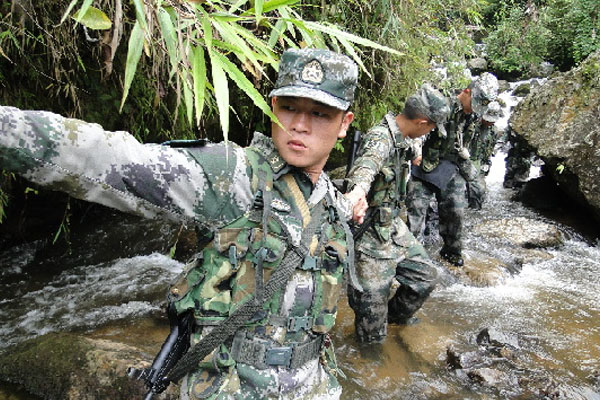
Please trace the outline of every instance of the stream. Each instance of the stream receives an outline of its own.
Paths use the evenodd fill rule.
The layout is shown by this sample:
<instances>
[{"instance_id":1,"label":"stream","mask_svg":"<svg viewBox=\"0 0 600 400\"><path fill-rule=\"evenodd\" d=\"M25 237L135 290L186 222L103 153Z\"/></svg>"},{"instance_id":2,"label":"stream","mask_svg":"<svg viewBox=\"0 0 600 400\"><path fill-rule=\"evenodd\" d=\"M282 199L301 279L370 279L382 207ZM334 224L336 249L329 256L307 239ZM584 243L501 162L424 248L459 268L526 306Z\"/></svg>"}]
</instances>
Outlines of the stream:
<instances>
[{"instance_id":1,"label":"stream","mask_svg":"<svg viewBox=\"0 0 600 400\"><path fill-rule=\"evenodd\" d=\"M576 229L546 217L511 200L512 190L503 188L504 154L498 151L487 179L489 195L481 211L467 210L464 230L466 263L476 252L508 264L515 260L514 248L501 237L484 237L474 228L489 221L522 218L544 222L559 228L565 243L561 248L543 249L548 256L532 262L524 262L518 272L505 277L492 286L476 286L454 279L444 279L417 314L419 322L408 326L390 326L387 340L381 345L362 345L357 342L353 325L353 314L344 295L340 301L337 323L332 333L340 368L347 377L340 379L343 389L342 399L355 400L402 399L509 399L550 398L600 400L600 252L597 239L585 237ZM167 226L159 228L135 218L113 213L105 217L101 224L78 233L71 245L71 253L44 258L39 252L40 243L25 244L0 252L0 351L24 340L54 331L73 331L136 345L154 354L168 331L168 324L160 310L168 284L182 269L183 264L168 257L168 249L152 246L132 248L134 242L143 242L146 234L153 245L163 235L173 233ZM497 329L518 339L520 360L516 369L522 377L517 384L499 387L480 384L448 366L447 351L449 346L477 346L475 339L484 327ZM544 377L561 397L524 395L523 387L535 377ZM36 398L10 385L0 383L0 400L32 400ZM439 243L427 244L435 260Z\"/></svg>"}]
</instances>

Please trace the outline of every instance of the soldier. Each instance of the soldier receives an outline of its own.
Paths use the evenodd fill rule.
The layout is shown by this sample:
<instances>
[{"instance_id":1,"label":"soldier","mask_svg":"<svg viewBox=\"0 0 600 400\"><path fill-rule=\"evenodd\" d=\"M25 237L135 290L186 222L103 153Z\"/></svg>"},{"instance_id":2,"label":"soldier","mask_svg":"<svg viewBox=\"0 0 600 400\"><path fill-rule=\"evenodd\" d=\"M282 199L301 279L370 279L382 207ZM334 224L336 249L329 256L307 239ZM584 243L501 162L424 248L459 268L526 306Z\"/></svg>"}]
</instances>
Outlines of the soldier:
<instances>
[{"instance_id":1,"label":"soldier","mask_svg":"<svg viewBox=\"0 0 600 400\"><path fill-rule=\"evenodd\" d=\"M434 288L437 273L422 245L416 240L400 217L400 207L405 195L403 184L410 160L414 157L413 150L414 140L428 133L438 125L442 129L449 112L449 105L441 93L426 84L407 99L403 112L397 115L389 113L363 136L356 160L347 177L348 187L351 191L347 196L357 204L355 196L362 198L367 194L369 210L368 217L358 231L363 233L356 238L357 272L363 293L349 285L348 290L349 303L355 313L355 326L358 339L363 342L381 342L387 336L387 322L405 324L420 307Z\"/></svg>"},{"instance_id":2,"label":"soldier","mask_svg":"<svg viewBox=\"0 0 600 400\"><path fill-rule=\"evenodd\" d=\"M510 143L510 147L505 158L505 164L506 168L503 183L503 187L508 188L518 189L528 180L530 171L535 155L535 151L527 142L527 141L513 131L509 124L508 131L508 142Z\"/></svg>"},{"instance_id":3,"label":"soldier","mask_svg":"<svg viewBox=\"0 0 600 400\"><path fill-rule=\"evenodd\" d=\"M450 117L445 126L447 132L438 130L429 135L423 146L421 165L414 168L408 186L408 194L406 199L409 229L416 237L420 237L425 225L426 213L432 199L437 199L439 218L439 230L444 243L439 255L456 266L463 266L461 235L462 237L462 221L464 210L467 205L465 193L467 181L474 181L477 177L477 171L470 158L465 135L477 118L485 114L488 104L497 98L498 82L495 76L489 73L483 73L456 96L452 101Z\"/></svg>"},{"instance_id":4,"label":"soldier","mask_svg":"<svg viewBox=\"0 0 600 400\"><path fill-rule=\"evenodd\" d=\"M328 332L335 323L337 304L344 273L353 262L352 237L345 221L351 216L351 206L336 190L322 169L337 139L344 137L354 115L350 110L359 71L351 58L325 50L304 49L284 51L275 88L270 94L273 111L283 126L272 124L272 139L256 132L250 147L243 148L231 143L209 144L176 148L151 144L142 145L127 132L106 132L99 126L45 112L23 111L10 107L0 107L0 166L50 188L64 191L78 198L99 203L145 217L165 219L190 224L205 232L210 241L172 289L170 300L179 313L193 312L195 325L191 340L193 345L218 327L233 323L230 316L250 302L259 307L236 333L220 344L200 363L192 363L190 371L184 369L181 390L181 399L267 399L337 399L342 392L335 376L337 369ZM269 295L267 288L277 288L271 276L281 280L280 288Z\"/></svg>"},{"instance_id":5,"label":"soldier","mask_svg":"<svg viewBox=\"0 0 600 400\"><path fill-rule=\"evenodd\" d=\"M485 113L479 121L473 125L468 140L468 147L471 160L477 171L477 175L476 179L467 183L467 195L469 207L477 210L481 209L486 196L487 189L485 179L489 172L491 165L491 158L494 153L494 149L498 139L497 134L494 130L494 123L504 116L500 103L494 101L489 104Z\"/></svg>"}]
</instances>

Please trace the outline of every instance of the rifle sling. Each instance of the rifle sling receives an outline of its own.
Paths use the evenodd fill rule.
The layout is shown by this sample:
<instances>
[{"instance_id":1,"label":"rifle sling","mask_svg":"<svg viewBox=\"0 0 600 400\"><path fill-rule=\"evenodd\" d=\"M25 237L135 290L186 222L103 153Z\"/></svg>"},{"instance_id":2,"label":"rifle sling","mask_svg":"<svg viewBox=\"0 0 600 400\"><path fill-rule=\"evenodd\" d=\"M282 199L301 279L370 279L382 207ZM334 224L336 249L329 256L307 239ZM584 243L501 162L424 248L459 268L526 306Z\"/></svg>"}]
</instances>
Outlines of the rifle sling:
<instances>
[{"instance_id":1,"label":"rifle sling","mask_svg":"<svg viewBox=\"0 0 600 400\"><path fill-rule=\"evenodd\" d=\"M178 381L187 374L196 370L200 362L218 346L225 341L242 327L259 311L263 309L264 302L271 298L275 293L284 288L296 268L302 261L305 257L300 248L292 247L292 249L288 249L279 267L275 269L270 278L264 286L262 297L262 302L258 300L256 295L252 295L250 299L236 310L225 320L216 326L182 357L168 375L168 379L174 382Z\"/></svg>"}]
</instances>

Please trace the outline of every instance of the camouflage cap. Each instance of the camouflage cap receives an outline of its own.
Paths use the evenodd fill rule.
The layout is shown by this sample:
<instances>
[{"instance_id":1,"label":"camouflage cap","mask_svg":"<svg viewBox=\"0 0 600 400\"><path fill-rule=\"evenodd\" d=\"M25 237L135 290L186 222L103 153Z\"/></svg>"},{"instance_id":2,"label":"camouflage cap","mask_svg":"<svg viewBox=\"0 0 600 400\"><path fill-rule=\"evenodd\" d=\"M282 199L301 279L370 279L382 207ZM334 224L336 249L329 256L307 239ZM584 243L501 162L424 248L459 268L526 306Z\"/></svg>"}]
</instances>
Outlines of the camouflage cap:
<instances>
[{"instance_id":1,"label":"camouflage cap","mask_svg":"<svg viewBox=\"0 0 600 400\"><path fill-rule=\"evenodd\" d=\"M441 135L446 136L446 130L444 125L450 113L450 109L448 101L442 93L426 82L418 89L416 93L409 97L406 102L409 105L413 107L437 125L438 130Z\"/></svg>"},{"instance_id":2,"label":"camouflage cap","mask_svg":"<svg viewBox=\"0 0 600 400\"><path fill-rule=\"evenodd\" d=\"M471 103L473 111L480 116L484 114L489 103L493 101L497 98L499 86L497 78L492 73L484 72L468 86L471 88Z\"/></svg>"},{"instance_id":3,"label":"camouflage cap","mask_svg":"<svg viewBox=\"0 0 600 400\"><path fill-rule=\"evenodd\" d=\"M498 102L494 101L490 103L489 103L485 112L483 116L482 117L483 120L490 122L496 122L496 121L504 116L504 114L500 104Z\"/></svg>"},{"instance_id":4,"label":"camouflage cap","mask_svg":"<svg viewBox=\"0 0 600 400\"><path fill-rule=\"evenodd\" d=\"M354 93L358 78L358 67L350 58L344 55L327 50L305 48L307 49L288 49L283 53L279 67L278 78L274 88L268 96L289 96L309 98L323 103L341 110L348 110L354 99Z\"/></svg>"}]
</instances>

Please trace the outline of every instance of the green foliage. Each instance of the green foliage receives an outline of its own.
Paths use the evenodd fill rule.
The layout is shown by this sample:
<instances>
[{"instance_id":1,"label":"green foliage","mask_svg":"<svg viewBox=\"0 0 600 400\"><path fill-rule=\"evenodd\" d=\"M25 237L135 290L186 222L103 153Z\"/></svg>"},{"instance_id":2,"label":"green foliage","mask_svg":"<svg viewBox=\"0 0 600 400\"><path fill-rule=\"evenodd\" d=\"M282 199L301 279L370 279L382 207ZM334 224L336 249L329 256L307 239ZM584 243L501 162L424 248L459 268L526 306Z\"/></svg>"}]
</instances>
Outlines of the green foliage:
<instances>
[{"instance_id":1,"label":"green foliage","mask_svg":"<svg viewBox=\"0 0 600 400\"><path fill-rule=\"evenodd\" d=\"M386 52L363 51L359 53L365 65L365 70L360 79L360 87L354 108L356 116L355 125L365 131L383 116L388 110L401 111L405 98L411 94L425 81L432 82L448 92L452 88L461 87L465 82L463 71L465 55L471 54L473 43L469 35L470 26L478 24L480 20L479 5L478 1L454 1L422 0L416 8L414 3L389 0L347 0L349 1L313 2L314 7L305 9L304 13L309 13L311 18L328 21L344 27L346 31L392 48L400 50L403 54L393 54ZM448 78L444 80L436 74L433 67L436 63L447 67ZM338 41L333 48L348 53L343 41Z\"/></svg>"},{"instance_id":2,"label":"green foliage","mask_svg":"<svg viewBox=\"0 0 600 400\"><path fill-rule=\"evenodd\" d=\"M533 66L537 65L546 59L548 46L551 39L551 33L545 26L545 21L541 18L531 21L520 7L515 7L506 11L506 15L502 17L495 29L486 40L487 46L486 50L490 58L492 67L496 70L512 76L522 76Z\"/></svg>"},{"instance_id":3,"label":"green foliage","mask_svg":"<svg viewBox=\"0 0 600 400\"><path fill-rule=\"evenodd\" d=\"M493 1L486 9L485 13L491 32L485 41L492 66L500 73L518 77L524 75L535 65L543 61L549 61L563 71L572 68L600 47L600 13L597 0L548 0L536 2L515 1Z\"/></svg>"}]
</instances>

